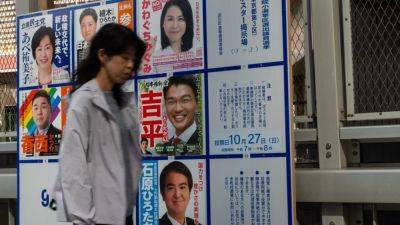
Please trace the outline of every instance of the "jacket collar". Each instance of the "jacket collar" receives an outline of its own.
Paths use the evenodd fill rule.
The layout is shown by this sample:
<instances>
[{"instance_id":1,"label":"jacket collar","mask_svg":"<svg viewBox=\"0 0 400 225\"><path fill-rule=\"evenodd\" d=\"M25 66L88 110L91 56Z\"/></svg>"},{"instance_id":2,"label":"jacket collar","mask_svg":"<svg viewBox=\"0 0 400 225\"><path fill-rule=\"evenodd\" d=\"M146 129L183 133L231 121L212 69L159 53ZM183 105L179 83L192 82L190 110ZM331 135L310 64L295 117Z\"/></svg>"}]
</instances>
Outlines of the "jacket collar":
<instances>
[{"instance_id":1,"label":"jacket collar","mask_svg":"<svg viewBox=\"0 0 400 225\"><path fill-rule=\"evenodd\" d=\"M92 103L107 113L114 119L116 119L109 106L106 100L103 92L100 88L95 78L86 83L80 88L78 88L82 91L89 91L93 93L93 98L91 99ZM124 92L122 93L123 103L122 109L123 109L128 106L129 100L129 98L133 98L132 93L128 93Z\"/></svg>"}]
</instances>

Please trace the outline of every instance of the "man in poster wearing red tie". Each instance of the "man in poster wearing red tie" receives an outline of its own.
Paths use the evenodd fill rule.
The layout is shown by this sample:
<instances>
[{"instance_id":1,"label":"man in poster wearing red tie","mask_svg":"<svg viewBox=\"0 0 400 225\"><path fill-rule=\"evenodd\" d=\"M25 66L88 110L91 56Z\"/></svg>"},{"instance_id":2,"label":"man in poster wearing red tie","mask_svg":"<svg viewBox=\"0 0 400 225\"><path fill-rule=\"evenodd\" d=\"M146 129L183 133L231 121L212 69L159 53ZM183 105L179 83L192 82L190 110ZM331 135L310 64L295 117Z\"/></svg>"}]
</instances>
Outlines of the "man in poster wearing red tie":
<instances>
[{"instance_id":1,"label":"man in poster wearing red tie","mask_svg":"<svg viewBox=\"0 0 400 225\"><path fill-rule=\"evenodd\" d=\"M196 122L196 118L198 106L196 79L193 75L188 75L184 76L178 76L170 77L168 81L168 85L164 87L163 92L167 116L169 120L175 129L174 134L173 132L170 139L163 147L163 154L185 154L193 151L199 144L199 134Z\"/></svg>"}]
</instances>

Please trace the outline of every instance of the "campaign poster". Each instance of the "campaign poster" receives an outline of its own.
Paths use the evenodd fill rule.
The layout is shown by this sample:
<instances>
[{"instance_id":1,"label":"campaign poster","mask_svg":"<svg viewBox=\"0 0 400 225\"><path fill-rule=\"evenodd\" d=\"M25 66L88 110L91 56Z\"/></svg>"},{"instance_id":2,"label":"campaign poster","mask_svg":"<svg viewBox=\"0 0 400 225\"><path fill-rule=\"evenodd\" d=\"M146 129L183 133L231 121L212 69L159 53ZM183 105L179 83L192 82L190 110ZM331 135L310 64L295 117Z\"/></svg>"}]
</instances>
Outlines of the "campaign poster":
<instances>
[{"instance_id":1,"label":"campaign poster","mask_svg":"<svg viewBox=\"0 0 400 225\"><path fill-rule=\"evenodd\" d=\"M43 225L60 225L73 224L71 223L65 223L57 222L57 211L54 211L49 208L49 204L53 198L53 189L58 170L58 163L20 163L19 166L19 224L24 225L32 224Z\"/></svg>"},{"instance_id":2,"label":"campaign poster","mask_svg":"<svg viewBox=\"0 0 400 225\"><path fill-rule=\"evenodd\" d=\"M226 0L220 0L216 1L207 1L207 31L208 67L211 68L227 66L244 65L278 61L283 61L283 35L282 24L282 1L262 0L240 0L236 1Z\"/></svg>"},{"instance_id":3,"label":"campaign poster","mask_svg":"<svg viewBox=\"0 0 400 225\"><path fill-rule=\"evenodd\" d=\"M18 70L19 78L19 87L29 87L43 85L66 83L70 82L70 77L69 43L70 39L69 32L69 25L70 17L68 12L59 12L61 13L42 15L28 18L20 19L18 28L19 36L18 46L19 58L19 66Z\"/></svg>"},{"instance_id":4,"label":"campaign poster","mask_svg":"<svg viewBox=\"0 0 400 225\"><path fill-rule=\"evenodd\" d=\"M74 11L74 42L75 70L79 66L89 53L90 44L97 31L104 25L110 23L118 23L133 29L133 5L132 1L124 1L115 3L97 6L82 8Z\"/></svg>"},{"instance_id":5,"label":"campaign poster","mask_svg":"<svg viewBox=\"0 0 400 225\"><path fill-rule=\"evenodd\" d=\"M211 218L212 224L234 225L239 224L265 225L286 224L292 219L288 217L288 192L286 161L286 157L278 158L271 158L232 159L210 159L210 186L210 199L212 199L211 209Z\"/></svg>"},{"instance_id":6,"label":"campaign poster","mask_svg":"<svg viewBox=\"0 0 400 225\"><path fill-rule=\"evenodd\" d=\"M62 130L66 121L66 102L65 98L71 90L70 86L64 87L54 87L42 89L26 90L19 92L19 144L20 142L19 151L20 160L29 159L40 159L57 158L59 151L60 144L62 136Z\"/></svg>"},{"instance_id":7,"label":"campaign poster","mask_svg":"<svg viewBox=\"0 0 400 225\"><path fill-rule=\"evenodd\" d=\"M204 154L204 146L203 142L204 138L203 87L202 74L189 74L182 76L175 76L138 80L138 93L139 119L141 132L140 137L142 154L147 156L168 155L200 155Z\"/></svg>"},{"instance_id":8,"label":"campaign poster","mask_svg":"<svg viewBox=\"0 0 400 225\"><path fill-rule=\"evenodd\" d=\"M283 66L275 66L260 68L232 71L228 71L209 73L208 82L208 103L210 119L209 127L210 154L232 154L255 153L272 153L285 152L285 115L284 92Z\"/></svg>"},{"instance_id":9,"label":"campaign poster","mask_svg":"<svg viewBox=\"0 0 400 225\"><path fill-rule=\"evenodd\" d=\"M143 168L139 191L139 225L165 225L172 224L172 220L176 220L182 224L184 223L177 218L186 218L186 224L207 224L206 197L206 169L205 160L200 159L196 160L189 160L175 161L171 160L149 161L142 162Z\"/></svg>"},{"instance_id":10,"label":"campaign poster","mask_svg":"<svg viewBox=\"0 0 400 225\"><path fill-rule=\"evenodd\" d=\"M153 74L177 71L182 71L203 68L204 55L203 44L203 31L202 0L157 0L153 1L145 0L139 0L137 4L138 9L137 20L138 35L147 43L147 48L142 63L140 74Z\"/></svg>"}]
</instances>

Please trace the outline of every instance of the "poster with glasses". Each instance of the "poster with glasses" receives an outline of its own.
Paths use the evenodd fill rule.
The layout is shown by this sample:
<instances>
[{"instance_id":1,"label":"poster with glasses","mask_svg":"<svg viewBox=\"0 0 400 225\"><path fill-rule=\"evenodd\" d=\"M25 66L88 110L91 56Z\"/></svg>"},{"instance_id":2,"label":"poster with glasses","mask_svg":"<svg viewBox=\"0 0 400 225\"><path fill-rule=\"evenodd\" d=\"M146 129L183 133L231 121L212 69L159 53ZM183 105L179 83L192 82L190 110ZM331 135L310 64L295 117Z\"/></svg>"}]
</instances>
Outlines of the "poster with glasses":
<instances>
[{"instance_id":1,"label":"poster with glasses","mask_svg":"<svg viewBox=\"0 0 400 225\"><path fill-rule=\"evenodd\" d=\"M141 129L140 137L142 154L146 156L169 155L200 155L204 154L204 146L203 142L204 138L203 87L203 80L201 74L190 74L182 76L176 76L138 80L138 91L139 121Z\"/></svg>"},{"instance_id":2,"label":"poster with glasses","mask_svg":"<svg viewBox=\"0 0 400 225\"><path fill-rule=\"evenodd\" d=\"M137 25L138 35L147 43L147 47L141 67L141 74L152 74L199 69L204 67L203 32L203 27L202 0L174 0L164 1L160 0L154 1L140 0L136 3L138 8Z\"/></svg>"},{"instance_id":3,"label":"poster with glasses","mask_svg":"<svg viewBox=\"0 0 400 225\"><path fill-rule=\"evenodd\" d=\"M70 13L62 11L58 13L37 16L21 19L19 21L18 34L19 32L18 49L19 54L18 58L19 64L18 68L19 80L19 87L29 87L41 85L47 85L65 83L70 82L70 26Z\"/></svg>"}]
</instances>

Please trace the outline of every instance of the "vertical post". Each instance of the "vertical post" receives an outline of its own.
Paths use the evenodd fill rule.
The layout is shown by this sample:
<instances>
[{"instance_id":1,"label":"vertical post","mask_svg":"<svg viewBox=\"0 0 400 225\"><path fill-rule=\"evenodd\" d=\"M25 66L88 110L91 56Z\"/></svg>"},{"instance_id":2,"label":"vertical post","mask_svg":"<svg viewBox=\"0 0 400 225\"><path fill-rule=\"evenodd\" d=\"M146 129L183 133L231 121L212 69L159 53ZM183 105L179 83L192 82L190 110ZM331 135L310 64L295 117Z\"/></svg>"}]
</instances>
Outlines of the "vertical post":
<instances>
[{"instance_id":1,"label":"vertical post","mask_svg":"<svg viewBox=\"0 0 400 225\"><path fill-rule=\"evenodd\" d=\"M8 208L8 225L15 225L15 218L13 213L11 212L13 211L12 207L11 203L12 205L12 200L8 200L7 204Z\"/></svg>"},{"instance_id":2,"label":"vertical post","mask_svg":"<svg viewBox=\"0 0 400 225\"><path fill-rule=\"evenodd\" d=\"M346 167L346 160L339 134L342 119L344 112L343 104L342 65L340 18L340 4L339 0L312 0L311 5L312 29L314 54L315 72L316 103L317 113L318 138L319 160L320 169L340 169ZM322 225L346 225L343 210L343 204L339 203L322 203Z\"/></svg>"},{"instance_id":3,"label":"vertical post","mask_svg":"<svg viewBox=\"0 0 400 225\"><path fill-rule=\"evenodd\" d=\"M343 215L343 205L340 203L324 203L322 206L322 225L346 225Z\"/></svg>"},{"instance_id":4,"label":"vertical post","mask_svg":"<svg viewBox=\"0 0 400 225\"><path fill-rule=\"evenodd\" d=\"M341 120L344 112L343 107L342 63L341 45L340 36L340 16L339 9L340 7L339 0L324 1L314 0L312 3L312 19L315 71L316 97L317 113L319 160L321 169L339 169L346 166L346 162L339 135L339 129L341 125Z\"/></svg>"}]
</instances>

